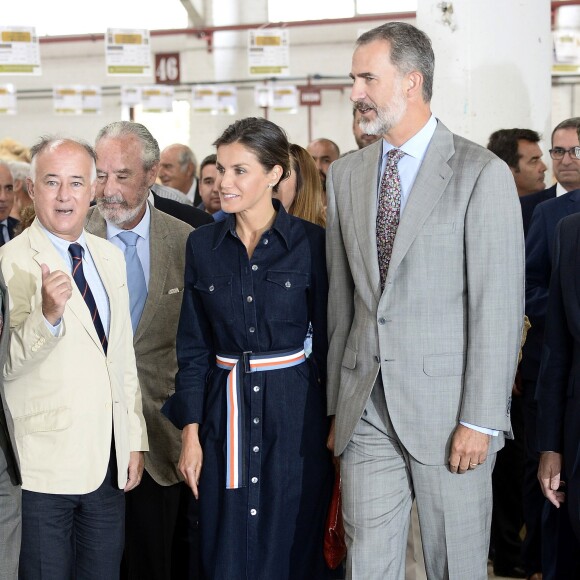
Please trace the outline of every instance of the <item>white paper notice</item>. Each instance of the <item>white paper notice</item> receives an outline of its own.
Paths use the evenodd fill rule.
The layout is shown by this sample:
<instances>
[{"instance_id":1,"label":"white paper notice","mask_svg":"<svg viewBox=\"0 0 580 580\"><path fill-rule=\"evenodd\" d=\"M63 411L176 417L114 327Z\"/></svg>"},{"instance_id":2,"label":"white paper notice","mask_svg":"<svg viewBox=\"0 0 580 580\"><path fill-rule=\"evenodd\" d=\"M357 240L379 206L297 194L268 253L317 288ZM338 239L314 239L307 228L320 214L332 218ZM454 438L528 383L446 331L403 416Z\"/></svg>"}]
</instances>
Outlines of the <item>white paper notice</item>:
<instances>
[{"instance_id":1,"label":"white paper notice","mask_svg":"<svg viewBox=\"0 0 580 580\"><path fill-rule=\"evenodd\" d=\"M279 87L274 87L273 92L273 103L272 107L274 111L289 113L297 113L298 107L298 91L296 86L281 86Z\"/></svg>"},{"instance_id":2,"label":"white paper notice","mask_svg":"<svg viewBox=\"0 0 580 580\"><path fill-rule=\"evenodd\" d=\"M248 44L248 53L249 75L289 75L289 34L287 29L275 28L270 29L253 29L249 31Z\"/></svg>"},{"instance_id":3,"label":"white paper notice","mask_svg":"<svg viewBox=\"0 0 580 580\"><path fill-rule=\"evenodd\" d=\"M151 76L153 71L149 31L142 29L107 29L105 46L107 74L110 76L125 75L138 76Z\"/></svg>"},{"instance_id":4,"label":"white paper notice","mask_svg":"<svg viewBox=\"0 0 580 580\"><path fill-rule=\"evenodd\" d=\"M40 55L38 38L34 27L0 27L0 74L21 75L41 75Z\"/></svg>"},{"instance_id":5,"label":"white paper notice","mask_svg":"<svg viewBox=\"0 0 580 580\"><path fill-rule=\"evenodd\" d=\"M0 115L4 114L11 115L15 115L17 112L17 105L15 88L13 84L4 84L0 86Z\"/></svg>"},{"instance_id":6,"label":"white paper notice","mask_svg":"<svg viewBox=\"0 0 580 580\"><path fill-rule=\"evenodd\" d=\"M142 108L143 112L173 112L174 87L166 85L153 85L146 87L142 87Z\"/></svg>"},{"instance_id":7,"label":"white paper notice","mask_svg":"<svg viewBox=\"0 0 580 580\"><path fill-rule=\"evenodd\" d=\"M197 85L192 87L192 112L197 113L204 113L217 114L217 96L216 91L217 87L214 85Z\"/></svg>"},{"instance_id":8,"label":"white paper notice","mask_svg":"<svg viewBox=\"0 0 580 580\"><path fill-rule=\"evenodd\" d=\"M102 114L102 94L101 87L93 85L60 85L53 88L53 97L54 113L61 115Z\"/></svg>"}]
</instances>

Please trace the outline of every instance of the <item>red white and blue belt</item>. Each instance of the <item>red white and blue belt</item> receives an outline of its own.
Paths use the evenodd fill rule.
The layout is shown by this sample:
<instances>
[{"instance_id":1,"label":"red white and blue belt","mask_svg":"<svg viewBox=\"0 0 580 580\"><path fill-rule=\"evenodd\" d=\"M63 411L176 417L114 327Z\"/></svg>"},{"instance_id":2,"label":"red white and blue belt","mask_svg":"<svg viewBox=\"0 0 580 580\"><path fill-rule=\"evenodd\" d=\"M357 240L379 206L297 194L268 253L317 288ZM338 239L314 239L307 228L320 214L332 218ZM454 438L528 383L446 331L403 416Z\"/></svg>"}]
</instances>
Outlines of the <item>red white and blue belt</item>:
<instances>
[{"instance_id":1,"label":"red white and blue belt","mask_svg":"<svg viewBox=\"0 0 580 580\"><path fill-rule=\"evenodd\" d=\"M216 354L216 363L219 368L230 370L227 380L227 415L226 468L226 489L236 489L245 486L245 448L243 444L244 420L243 387L242 374L276 370L287 368L298 365L305 361L304 348L290 351L261 353L245 352L240 355Z\"/></svg>"}]
</instances>

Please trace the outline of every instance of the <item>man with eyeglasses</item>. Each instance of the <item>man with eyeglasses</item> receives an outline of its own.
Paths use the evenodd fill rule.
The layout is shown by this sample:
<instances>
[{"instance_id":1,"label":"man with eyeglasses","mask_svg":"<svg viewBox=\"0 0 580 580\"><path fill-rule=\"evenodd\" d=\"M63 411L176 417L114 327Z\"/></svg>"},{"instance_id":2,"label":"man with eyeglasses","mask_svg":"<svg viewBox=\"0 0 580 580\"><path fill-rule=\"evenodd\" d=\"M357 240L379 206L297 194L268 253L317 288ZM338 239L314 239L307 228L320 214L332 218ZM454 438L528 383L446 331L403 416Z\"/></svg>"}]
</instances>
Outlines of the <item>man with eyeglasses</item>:
<instances>
[{"instance_id":1,"label":"man with eyeglasses","mask_svg":"<svg viewBox=\"0 0 580 580\"><path fill-rule=\"evenodd\" d=\"M526 313L532 325L524 345L520 373L524 405L524 422L526 445L526 463L524 477L523 503L526 532L523 548L524 562L535 562L534 573L543 569L544 578L558 578L577 567L580 547L576 545L566 510L559 510L546 504L537 477L539 457L536 441L537 404L535 400L536 383L538 379L544 334L549 284L552 271L552 252L557 223L566 216L580 211L580 144L578 134L580 126L580 116L566 120L557 125L552 134L552 144L550 155L553 161L553 173L558 183L543 191L520 199L526 235Z\"/></svg>"}]
</instances>

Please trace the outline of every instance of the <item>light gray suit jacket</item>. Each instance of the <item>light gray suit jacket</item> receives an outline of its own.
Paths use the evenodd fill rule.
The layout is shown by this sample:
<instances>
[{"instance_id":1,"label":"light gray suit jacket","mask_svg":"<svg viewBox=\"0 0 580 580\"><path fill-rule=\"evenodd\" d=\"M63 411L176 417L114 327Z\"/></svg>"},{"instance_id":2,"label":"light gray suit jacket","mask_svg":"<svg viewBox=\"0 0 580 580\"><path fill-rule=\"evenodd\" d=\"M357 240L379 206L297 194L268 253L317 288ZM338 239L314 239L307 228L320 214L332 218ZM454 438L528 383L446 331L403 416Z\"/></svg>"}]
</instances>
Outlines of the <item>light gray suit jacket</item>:
<instances>
[{"instance_id":1,"label":"light gray suit jacket","mask_svg":"<svg viewBox=\"0 0 580 580\"><path fill-rule=\"evenodd\" d=\"M175 389L175 375L177 371L175 344L178 320L183 296L186 241L193 228L187 224L150 206L151 213L150 234L150 273L147 298L142 315L134 336L134 346L143 401L143 411L149 435L149 453L145 454L145 469L159 485L172 485L183 479L177 469L181 445L181 433L160 412L161 407ZM95 207L90 209L85 230L106 239L106 222Z\"/></svg>"},{"instance_id":2,"label":"light gray suit jacket","mask_svg":"<svg viewBox=\"0 0 580 580\"><path fill-rule=\"evenodd\" d=\"M328 378L328 414L336 415L335 454L343 453L363 412L379 371L382 376L389 414L400 441L415 459L426 464L447 464L451 436L459 421L504 432L510 431L510 403L524 316L524 247L521 213L513 177L506 164L487 150L456 135L439 122L413 186L398 227L384 292L381 295L375 233L378 178L382 140L336 161L330 169L327 182L327 257L330 287L328 309L329 339ZM490 453L503 446L503 432L491 442Z\"/></svg>"}]
</instances>

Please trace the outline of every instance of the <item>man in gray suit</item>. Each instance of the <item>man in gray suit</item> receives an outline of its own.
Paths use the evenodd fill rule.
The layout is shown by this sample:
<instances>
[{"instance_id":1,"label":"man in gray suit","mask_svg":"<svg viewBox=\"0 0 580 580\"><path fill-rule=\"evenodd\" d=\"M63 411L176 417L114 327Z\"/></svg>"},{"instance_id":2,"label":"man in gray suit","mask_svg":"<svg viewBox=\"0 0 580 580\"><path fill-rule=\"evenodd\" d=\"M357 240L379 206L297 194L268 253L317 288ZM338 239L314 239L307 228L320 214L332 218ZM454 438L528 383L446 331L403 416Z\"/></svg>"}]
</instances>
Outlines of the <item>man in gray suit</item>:
<instances>
[{"instance_id":1,"label":"man in gray suit","mask_svg":"<svg viewBox=\"0 0 580 580\"><path fill-rule=\"evenodd\" d=\"M365 33L358 39L352 61L352 101L361 113L363 131L383 135L381 140L334 162L328 174L327 255L330 287L329 306L328 411L334 418L328 444L341 459L344 519L347 539L347 579L404 579L404 558L411 501L416 497L428 578L486 580L492 500L491 477L495 456L510 429L510 394L515 374L524 316L524 251L521 215L513 177L505 163L488 151L454 134L430 113L434 60L430 39L409 23L391 22Z\"/></svg>"},{"instance_id":2,"label":"man in gray suit","mask_svg":"<svg viewBox=\"0 0 580 580\"><path fill-rule=\"evenodd\" d=\"M159 412L162 405L175 388L174 381L177 370L175 343L183 289L186 241L193 228L184 222L154 208L148 201L159 167L159 148L156 140L142 124L129 122L114 122L101 129L96 140L97 168L96 207L90 210L86 226L87 231L109 240L125 252L138 375L143 399L143 410L150 438L150 449L145 458L145 468L139 491L128 493L126 499L126 524L124 566L122 577L137 580L168 580L193 576L187 572L188 557L186 540L182 541L177 528L185 529L189 502L194 500L190 490L181 480L177 467L181 446L181 433ZM135 238L136 256L128 254L131 250L124 240ZM140 275L141 286L136 283ZM141 269L135 272L133 265Z\"/></svg>"},{"instance_id":3,"label":"man in gray suit","mask_svg":"<svg viewBox=\"0 0 580 580\"><path fill-rule=\"evenodd\" d=\"M16 580L18 576L18 566L21 538L21 480L18 462L12 417L6 403L3 381L3 373L0 371L0 577L4 580ZM9 331L8 296L6 285L0 272L0 368L3 368L8 349Z\"/></svg>"}]
</instances>

